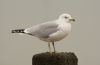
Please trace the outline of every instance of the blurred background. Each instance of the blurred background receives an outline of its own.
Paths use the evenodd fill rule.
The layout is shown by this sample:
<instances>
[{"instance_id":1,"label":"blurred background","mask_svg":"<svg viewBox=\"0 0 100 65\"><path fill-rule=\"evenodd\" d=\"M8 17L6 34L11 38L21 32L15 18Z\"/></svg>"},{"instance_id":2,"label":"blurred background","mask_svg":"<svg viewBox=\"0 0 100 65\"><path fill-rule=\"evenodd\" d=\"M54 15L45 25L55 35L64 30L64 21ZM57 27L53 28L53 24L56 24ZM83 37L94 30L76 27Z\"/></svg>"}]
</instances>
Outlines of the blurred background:
<instances>
[{"instance_id":1,"label":"blurred background","mask_svg":"<svg viewBox=\"0 0 100 65\"><path fill-rule=\"evenodd\" d=\"M63 13L68 13L72 15L76 20L76 22L74 23L72 23L72 31L70 35L61 41L57 42L56 46L56 50L59 52L74 52L77 56L79 60L78 64L81 65L100 65L100 1L98 0L0 0L0 38L1 38L0 43L0 65L32 65L32 55L40 53L49 51L48 50L48 46L46 42L42 41L41 41L37 38L28 35L24 35L20 36L19 34L12 34L11 31L12 29L27 28L37 24L45 22L50 20L54 20L57 19L58 16Z\"/></svg>"}]
</instances>

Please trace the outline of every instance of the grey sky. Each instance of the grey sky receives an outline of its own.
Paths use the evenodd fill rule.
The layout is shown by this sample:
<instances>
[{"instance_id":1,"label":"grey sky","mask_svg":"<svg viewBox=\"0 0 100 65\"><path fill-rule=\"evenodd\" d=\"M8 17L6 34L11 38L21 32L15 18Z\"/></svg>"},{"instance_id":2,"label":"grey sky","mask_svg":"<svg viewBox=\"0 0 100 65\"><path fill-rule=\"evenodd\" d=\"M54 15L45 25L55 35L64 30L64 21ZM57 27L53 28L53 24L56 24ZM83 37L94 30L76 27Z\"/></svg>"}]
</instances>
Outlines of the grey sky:
<instances>
[{"instance_id":1,"label":"grey sky","mask_svg":"<svg viewBox=\"0 0 100 65\"><path fill-rule=\"evenodd\" d=\"M76 17L76 22L72 24L72 31L70 35L63 40L59 42L57 42L56 46L56 50L60 52L60 51L71 52L75 52L78 57L79 61L79 65L100 65L100 50L99 52L100 46L100 12L100 1L98 0L1 0L0 5L1 5L0 12L1 13L0 18L1 16L0 23L0 27L1 31L0 38L1 38L0 45L0 65L31 65L31 59L34 54L48 51L48 47L46 42L41 41L34 37L26 35L22 36L21 36L17 34L12 34L10 33L12 29L25 28L27 28L40 23L51 20L55 19L62 13L67 13L71 14L75 19Z\"/></svg>"}]
</instances>

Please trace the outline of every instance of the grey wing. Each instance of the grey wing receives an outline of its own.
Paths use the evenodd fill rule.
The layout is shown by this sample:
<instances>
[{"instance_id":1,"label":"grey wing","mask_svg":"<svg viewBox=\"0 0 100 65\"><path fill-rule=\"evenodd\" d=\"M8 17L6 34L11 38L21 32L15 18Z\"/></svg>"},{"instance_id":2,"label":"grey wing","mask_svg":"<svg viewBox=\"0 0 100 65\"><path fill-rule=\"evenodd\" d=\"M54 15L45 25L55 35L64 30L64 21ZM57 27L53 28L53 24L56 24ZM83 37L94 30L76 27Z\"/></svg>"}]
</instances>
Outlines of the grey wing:
<instances>
[{"instance_id":1,"label":"grey wing","mask_svg":"<svg viewBox=\"0 0 100 65\"><path fill-rule=\"evenodd\" d=\"M48 38L50 34L51 34L58 31L58 24L54 22L45 22L47 23L40 24L35 26L28 29L27 30L29 33L30 34L37 37L42 38Z\"/></svg>"}]
</instances>

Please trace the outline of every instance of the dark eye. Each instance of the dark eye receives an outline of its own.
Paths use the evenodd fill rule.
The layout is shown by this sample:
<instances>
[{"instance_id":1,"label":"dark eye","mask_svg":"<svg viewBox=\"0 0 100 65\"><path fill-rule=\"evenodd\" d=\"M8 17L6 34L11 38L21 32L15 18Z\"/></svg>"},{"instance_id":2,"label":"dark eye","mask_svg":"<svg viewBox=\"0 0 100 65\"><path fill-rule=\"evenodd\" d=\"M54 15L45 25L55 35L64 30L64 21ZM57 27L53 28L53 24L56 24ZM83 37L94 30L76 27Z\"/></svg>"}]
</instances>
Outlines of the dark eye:
<instances>
[{"instance_id":1,"label":"dark eye","mask_svg":"<svg viewBox=\"0 0 100 65\"><path fill-rule=\"evenodd\" d=\"M69 17L66 16L63 18L67 19Z\"/></svg>"}]
</instances>

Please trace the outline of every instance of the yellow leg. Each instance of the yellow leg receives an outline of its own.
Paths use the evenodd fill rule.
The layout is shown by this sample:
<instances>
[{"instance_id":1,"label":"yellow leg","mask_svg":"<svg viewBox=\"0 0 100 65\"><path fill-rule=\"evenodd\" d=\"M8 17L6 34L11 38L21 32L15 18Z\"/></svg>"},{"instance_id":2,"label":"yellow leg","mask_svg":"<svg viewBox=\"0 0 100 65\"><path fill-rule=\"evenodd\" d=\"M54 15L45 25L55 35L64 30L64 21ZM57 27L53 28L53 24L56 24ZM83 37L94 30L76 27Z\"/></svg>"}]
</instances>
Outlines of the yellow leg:
<instances>
[{"instance_id":1,"label":"yellow leg","mask_svg":"<svg viewBox=\"0 0 100 65\"><path fill-rule=\"evenodd\" d=\"M51 54L51 49L50 42L48 42L49 51Z\"/></svg>"},{"instance_id":2,"label":"yellow leg","mask_svg":"<svg viewBox=\"0 0 100 65\"><path fill-rule=\"evenodd\" d=\"M54 51L55 54L56 52L55 46L53 41L52 43Z\"/></svg>"}]
</instances>

